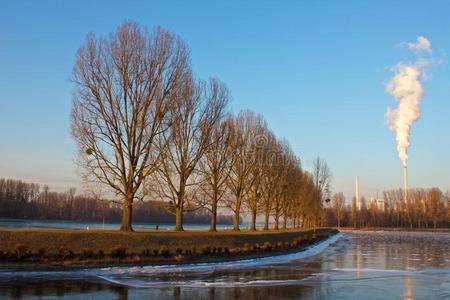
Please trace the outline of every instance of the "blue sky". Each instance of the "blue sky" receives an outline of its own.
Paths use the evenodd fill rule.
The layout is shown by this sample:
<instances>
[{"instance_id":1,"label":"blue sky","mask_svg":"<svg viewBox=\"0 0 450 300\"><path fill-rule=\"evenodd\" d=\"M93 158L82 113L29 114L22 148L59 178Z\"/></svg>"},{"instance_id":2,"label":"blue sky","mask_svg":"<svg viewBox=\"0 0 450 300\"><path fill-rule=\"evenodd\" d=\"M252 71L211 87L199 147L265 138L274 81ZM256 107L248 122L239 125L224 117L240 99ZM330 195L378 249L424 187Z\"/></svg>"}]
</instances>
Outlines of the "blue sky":
<instances>
[{"instance_id":1,"label":"blue sky","mask_svg":"<svg viewBox=\"0 0 450 300\"><path fill-rule=\"evenodd\" d=\"M342 191L349 197L354 196L354 177L359 174L362 193L368 198L385 189L400 187L402 183L401 163L397 156L393 134L386 128L384 115L388 105L395 106L395 102L383 89L392 74L391 67L398 63L415 60L414 54L398 45L403 42L414 41L420 34L431 40L434 58L444 61L429 68L429 78L424 84L425 94L421 106L421 119L413 125L409 155L410 186L450 188L450 161L448 157L450 124L450 73L447 56L450 46L450 1L324 1L71 1L1 1L0 10L0 177L18 178L50 185L52 189L60 191L72 186L78 186L78 178L73 161L75 148L69 132L72 85L70 80L75 54L88 32L103 35L115 30L124 20L134 20L150 28L159 25L180 35L191 46L193 67L200 77L219 76L232 91L231 109L235 111L246 108L262 113L276 134L287 138L307 169L311 167L312 159L318 155L326 159L334 174L333 191Z\"/></svg>"}]
</instances>

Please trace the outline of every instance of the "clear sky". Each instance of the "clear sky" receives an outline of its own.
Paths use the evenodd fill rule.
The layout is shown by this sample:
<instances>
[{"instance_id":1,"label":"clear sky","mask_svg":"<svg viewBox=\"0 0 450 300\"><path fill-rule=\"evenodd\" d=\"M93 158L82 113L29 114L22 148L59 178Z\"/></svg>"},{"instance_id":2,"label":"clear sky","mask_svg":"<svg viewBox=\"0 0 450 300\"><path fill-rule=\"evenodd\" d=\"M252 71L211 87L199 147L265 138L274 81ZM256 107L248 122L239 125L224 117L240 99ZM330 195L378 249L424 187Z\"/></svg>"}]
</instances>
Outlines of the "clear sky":
<instances>
[{"instance_id":1,"label":"clear sky","mask_svg":"<svg viewBox=\"0 0 450 300\"><path fill-rule=\"evenodd\" d=\"M413 54L399 44L412 41L421 34L431 41L434 57L443 61L430 68L428 79L424 84L425 94L421 106L421 119L413 125L411 140L409 167L410 186L425 187L438 186L445 190L450 188L450 160L447 155L450 147L450 70L446 53L450 50L450 1L170 1L58 1L4 1L0 2L0 177L16 178L50 185L53 190L60 191L79 184L73 160L75 148L69 133L72 85L70 78L76 52L89 31L102 35L113 31L125 20L133 20L149 27L159 25L178 34L191 46L194 69L200 77L219 76L232 91L231 108L235 111L246 108L262 113L275 133L288 139L308 170L313 158L318 155L325 158L334 174L333 191L342 191L349 197L354 196L354 177L359 174L362 194L369 197L384 189L401 187L402 181L402 167L396 151L394 136L386 127L384 115L388 105L395 106L394 100L383 89L392 74L391 66L415 59Z\"/></svg>"}]
</instances>

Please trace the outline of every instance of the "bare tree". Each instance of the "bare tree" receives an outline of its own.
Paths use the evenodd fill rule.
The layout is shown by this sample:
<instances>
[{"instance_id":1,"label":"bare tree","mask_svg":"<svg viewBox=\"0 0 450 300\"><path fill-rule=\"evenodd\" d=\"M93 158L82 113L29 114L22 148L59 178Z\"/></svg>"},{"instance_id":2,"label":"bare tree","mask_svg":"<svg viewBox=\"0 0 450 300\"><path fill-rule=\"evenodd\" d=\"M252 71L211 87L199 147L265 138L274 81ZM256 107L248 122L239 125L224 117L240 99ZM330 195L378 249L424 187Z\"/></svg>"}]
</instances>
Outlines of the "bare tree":
<instances>
[{"instance_id":1,"label":"bare tree","mask_svg":"<svg viewBox=\"0 0 450 300\"><path fill-rule=\"evenodd\" d=\"M333 204L333 209L335 213L337 221L337 227L339 230L343 210L345 206L345 197L343 193L341 192L337 193L333 196L333 201L332 206Z\"/></svg>"},{"instance_id":2,"label":"bare tree","mask_svg":"<svg viewBox=\"0 0 450 300\"><path fill-rule=\"evenodd\" d=\"M270 216L272 212L274 201L274 197L276 196L278 185L279 187L278 178L278 174L280 170L278 166L280 155L279 150L279 145L275 136L272 132L268 132L266 139L266 144L263 150L264 162L262 172L262 203L264 218L264 230L269 230L269 224Z\"/></svg>"},{"instance_id":3,"label":"bare tree","mask_svg":"<svg viewBox=\"0 0 450 300\"><path fill-rule=\"evenodd\" d=\"M208 149L212 145L211 134L222 118L227 104L226 88L217 79L211 79L207 88L202 82L195 83L193 77L187 77L181 89L172 95L175 99L170 111L171 120L169 129L161 134L158 138L158 150L163 155L153 181L149 181L150 188L160 196L162 200L166 201L168 210L176 214L176 231L183 231L183 214L185 210L193 209L193 205L199 192L201 177L198 168L198 164Z\"/></svg>"},{"instance_id":4,"label":"bare tree","mask_svg":"<svg viewBox=\"0 0 450 300\"><path fill-rule=\"evenodd\" d=\"M294 172L300 169L299 165L299 161L285 139L279 139L276 146L277 152L275 163L272 167L275 170L274 179L276 183L274 187L275 192L273 196L273 209L274 229L277 230L279 229L280 218L284 215L283 220L283 227L286 227L287 219L287 210L292 200L292 188L296 187L291 180L293 180Z\"/></svg>"},{"instance_id":5,"label":"bare tree","mask_svg":"<svg viewBox=\"0 0 450 300\"><path fill-rule=\"evenodd\" d=\"M316 188L313 175L309 172L303 172L302 177L301 191L300 194L301 195L297 206L298 207L297 212L299 216L302 221L302 227L312 227L318 213L320 207L317 199L317 195Z\"/></svg>"},{"instance_id":6,"label":"bare tree","mask_svg":"<svg viewBox=\"0 0 450 300\"><path fill-rule=\"evenodd\" d=\"M256 124L260 123L261 116L255 114L251 111L242 111L237 116L232 118L232 128L229 143L233 156L231 172L227 182L228 187L234 198L228 203L228 207L233 211L235 216L233 228L235 230L239 230L240 216L243 201L251 189L255 178L252 171L255 166L254 162L255 158L253 145L254 141Z\"/></svg>"},{"instance_id":7,"label":"bare tree","mask_svg":"<svg viewBox=\"0 0 450 300\"><path fill-rule=\"evenodd\" d=\"M172 104L170 95L177 90L181 80L190 70L188 49L184 42L163 29L157 28L150 33L136 23L126 22L118 28L116 32L105 38L97 38L92 34L88 35L85 43L78 51L73 72L73 80L75 84L72 113L72 133L78 148L78 162L84 171L83 179L87 181L96 181L110 187L114 193L123 200L123 209L121 231L132 231L132 214L133 200L143 198L142 184L146 178L156 170L159 154L154 151L155 138L165 130L167 113Z\"/></svg>"},{"instance_id":8,"label":"bare tree","mask_svg":"<svg viewBox=\"0 0 450 300\"><path fill-rule=\"evenodd\" d=\"M441 190L440 189L435 187L430 189L427 194L427 210L429 217L432 221L433 225L433 228L436 229L437 225L438 222L443 218L445 218L446 212L444 201L444 196Z\"/></svg>"},{"instance_id":9,"label":"bare tree","mask_svg":"<svg viewBox=\"0 0 450 300\"><path fill-rule=\"evenodd\" d=\"M258 117L254 125L253 132L253 137L252 150L253 156L252 160L253 166L251 169L251 175L248 177L250 188L249 192L244 199L245 205L249 210L251 218L251 230L256 231L256 221L257 215L260 211L261 207L261 201L264 181L263 181L267 152L267 146L268 138L271 134L267 127L266 121L262 117Z\"/></svg>"},{"instance_id":10,"label":"bare tree","mask_svg":"<svg viewBox=\"0 0 450 300\"><path fill-rule=\"evenodd\" d=\"M206 203L201 203L202 206L210 209L211 214L210 231L217 231L217 214L219 201L222 199L226 192L226 184L230 173L231 167L232 157L229 145L231 120L227 119L213 126L210 135L210 143L204 153L204 157L200 161L200 166L201 174L204 179L204 186ZM217 98L227 102L228 97L228 93L227 89L216 81L214 81L211 87L211 92Z\"/></svg>"},{"instance_id":11,"label":"bare tree","mask_svg":"<svg viewBox=\"0 0 450 300\"><path fill-rule=\"evenodd\" d=\"M315 215L314 228L316 227L317 223L317 219L322 209L322 204L325 199L329 196L331 189L331 184L332 174L327 164L324 160L317 156L313 163L313 172L312 172L314 179L316 190L316 194L317 206L319 209Z\"/></svg>"},{"instance_id":12,"label":"bare tree","mask_svg":"<svg viewBox=\"0 0 450 300\"><path fill-rule=\"evenodd\" d=\"M285 195L283 199L282 206L283 228L286 229L287 227L287 223L289 218L294 219L294 211L295 207L298 203L300 197L300 193L302 184L302 171L301 167L300 160L292 151L289 147L290 153L288 157L288 161L286 173L286 186Z\"/></svg>"}]
</instances>

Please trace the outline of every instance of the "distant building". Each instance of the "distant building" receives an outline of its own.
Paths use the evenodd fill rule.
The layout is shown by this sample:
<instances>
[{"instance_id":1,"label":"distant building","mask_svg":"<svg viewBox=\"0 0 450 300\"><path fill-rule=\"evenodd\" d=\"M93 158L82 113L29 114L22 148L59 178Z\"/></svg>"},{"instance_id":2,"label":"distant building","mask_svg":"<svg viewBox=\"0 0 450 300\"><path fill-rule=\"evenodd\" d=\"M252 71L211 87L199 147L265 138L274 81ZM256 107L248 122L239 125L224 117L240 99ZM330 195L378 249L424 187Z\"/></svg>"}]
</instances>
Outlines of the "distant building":
<instances>
[{"instance_id":1,"label":"distant building","mask_svg":"<svg viewBox=\"0 0 450 300\"><path fill-rule=\"evenodd\" d=\"M377 205L376 206L379 211L385 211L385 203L384 199L376 199L375 197L371 197L369 203L369 207L373 205Z\"/></svg>"}]
</instances>

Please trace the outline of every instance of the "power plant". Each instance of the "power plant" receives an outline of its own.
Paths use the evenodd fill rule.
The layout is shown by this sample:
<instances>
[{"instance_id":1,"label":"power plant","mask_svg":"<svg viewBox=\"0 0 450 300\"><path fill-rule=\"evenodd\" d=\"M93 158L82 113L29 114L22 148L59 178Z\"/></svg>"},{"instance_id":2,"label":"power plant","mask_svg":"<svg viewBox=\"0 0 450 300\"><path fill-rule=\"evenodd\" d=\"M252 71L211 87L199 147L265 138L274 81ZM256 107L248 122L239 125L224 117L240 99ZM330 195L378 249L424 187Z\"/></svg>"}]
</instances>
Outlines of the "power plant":
<instances>
[{"instance_id":1,"label":"power plant","mask_svg":"<svg viewBox=\"0 0 450 300\"><path fill-rule=\"evenodd\" d=\"M407 171L408 149L410 145L410 139L412 124L420 119L420 104L424 91L421 81L426 77L426 68L432 62L424 58L412 63L400 63L396 65L394 69L395 73L386 85L385 89L395 100L398 104L397 108L393 109L389 106L385 115L389 128L395 135L397 146L398 155L403 164L404 202L406 206L408 199L408 182ZM416 43L409 44L408 48L416 51L424 51L428 53L432 52L430 41L423 36L419 36Z\"/></svg>"},{"instance_id":2,"label":"power plant","mask_svg":"<svg viewBox=\"0 0 450 300\"><path fill-rule=\"evenodd\" d=\"M361 210L361 205L359 193L359 178L360 177L356 176L355 187L355 200L356 208L357 210Z\"/></svg>"}]
</instances>

